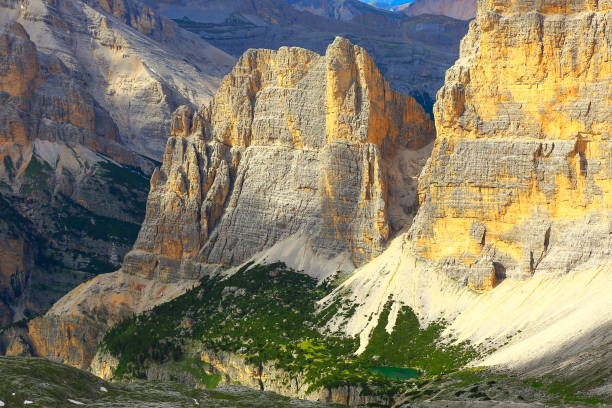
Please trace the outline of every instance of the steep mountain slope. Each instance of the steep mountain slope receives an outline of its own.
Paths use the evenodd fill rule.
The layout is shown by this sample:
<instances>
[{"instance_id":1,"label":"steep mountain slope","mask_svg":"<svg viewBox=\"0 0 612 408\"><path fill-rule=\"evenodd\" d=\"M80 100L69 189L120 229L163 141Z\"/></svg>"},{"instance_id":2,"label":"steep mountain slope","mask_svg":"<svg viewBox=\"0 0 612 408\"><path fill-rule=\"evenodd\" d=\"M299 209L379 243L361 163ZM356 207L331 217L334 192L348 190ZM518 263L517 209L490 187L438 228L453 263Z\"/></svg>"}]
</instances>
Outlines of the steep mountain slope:
<instances>
[{"instance_id":1,"label":"steep mountain slope","mask_svg":"<svg viewBox=\"0 0 612 408\"><path fill-rule=\"evenodd\" d=\"M148 8L121 0L114 2L92 2L73 2L59 1L52 6L42 2L29 2L27 7L22 8L18 3L7 2L3 9L3 18L19 22L26 29L41 52L55 54L74 75L89 79L83 81L87 91L109 112L116 123L124 141L135 151L151 158L160 159L165 143L171 113L179 104L192 103L200 105L209 99L218 85L221 76L228 72L233 62L232 58L193 35L180 29L172 22L157 16Z\"/></svg>"},{"instance_id":2,"label":"steep mountain slope","mask_svg":"<svg viewBox=\"0 0 612 408\"><path fill-rule=\"evenodd\" d=\"M125 321L107 334L93 367L101 375L161 377L175 373L181 357L212 364L214 372L287 394L335 401L388 403L388 393L404 393L406 401L419 401L422 393L442 394L446 389L401 388L375 388L382 380L371 372L373 362L392 367L419 367L426 377L425 382L440 380L449 387L456 383L446 376L466 362L510 370L533 388L554 393L566 390L561 400L577 406L582 402L609 404L612 308L609 290L612 277L610 219L612 215L609 92L610 67L608 63L611 5L584 1L501 4L493 0L481 0L479 14L463 44L461 58L449 72L435 109L438 133L433 152L419 179L420 208L409 231L395 239L382 254L363 266L315 305L313 299L327 291L327 286L294 288L296 277L285 265L245 266L225 280L202 280L201 286L143 316ZM491 399L493 391L480 384L472 388L473 398ZM464 389L448 393L465 405ZM264 298L275 313L261 312ZM545 394L529 396L536 401L549 401ZM265 257L255 257L254 261L265 264ZM285 297L286 292L302 295Z\"/></svg>"},{"instance_id":3,"label":"steep mountain slope","mask_svg":"<svg viewBox=\"0 0 612 408\"><path fill-rule=\"evenodd\" d=\"M81 405L99 408L191 408L198 405L213 408L289 408L298 406L316 408L325 405L310 402L293 400L269 393L258 392L238 386L226 387L216 390L195 390L172 382L160 383L133 383L129 384L109 383L98 378L89 373L42 359L0 357L0 370L3 374L0 378L0 401L8 407L24 405L25 400L31 401L30 406L34 408L63 408Z\"/></svg>"},{"instance_id":4,"label":"steep mountain slope","mask_svg":"<svg viewBox=\"0 0 612 408\"><path fill-rule=\"evenodd\" d=\"M142 156L159 157L172 110L180 103L198 104L206 101L233 59L167 20L130 3L32 2L25 4L9 1L0 4L0 92L2 103L0 110L0 172L3 220L0 283L0 326L43 311L73 287L97 274L117 270L123 256L133 244L143 217L149 177L156 162ZM193 50L176 52L171 48L184 43L193 45Z\"/></svg>"},{"instance_id":5,"label":"steep mountain slope","mask_svg":"<svg viewBox=\"0 0 612 408\"><path fill-rule=\"evenodd\" d=\"M463 20L470 20L476 16L476 0L416 0L409 4L398 6L396 10L410 16L416 16L426 14L443 15Z\"/></svg>"},{"instance_id":6,"label":"steep mountain slope","mask_svg":"<svg viewBox=\"0 0 612 408\"><path fill-rule=\"evenodd\" d=\"M609 292L612 275L610 124L610 3L588 0L516 1L479 0L478 15L462 45L461 57L449 71L435 110L438 138L419 179L418 198L408 193L424 157L432 126L414 100L391 90L364 50L338 38L323 57L299 48L248 51L224 81L210 106L195 113L188 107L177 109L162 167L153 174L145 224L121 271L97 277L66 295L42 318L6 331L0 346L14 354L31 352L86 368L94 357L91 369L103 377L175 380L205 387L212 376L227 383L234 381L298 396L348 404L366 403L425 406L510 406L520 404L609 404L612 308ZM399 368L414 381L398 381L380 372ZM465 368L466 363L511 371L510 376L494 371ZM352 264L360 267L349 276L331 273Z\"/></svg>"},{"instance_id":7,"label":"steep mountain slope","mask_svg":"<svg viewBox=\"0 0 612 408\"><path fill-rule=\"evenodd\" d=\"M364 50L339 37L323 56L299 48L282 48L278 51L258 50L247 52L223 81L210 106L195 114L188 106L177 110L162 167L153 173L146 219L134 249L125 259L122 271L89 281L58 302L45 316L28 324L29 340L34 353L86 368L105 329L131 313L139 312L171 299L204 275L240 264L256 255L270 260L283 259L321 279L338 270L349 271L379 254L390 237L410 224L417 207L414 182L429 152L427 146L433 138L433 124L415 100L392 90Z\"/></svg>"},{"instance_id":8,"label":"steep mountain slope","mask_svg":"<svg viewBox=\"0 0 612 408\"><path fill-rule=\"evenodd\" d=\"M320 258L325 270L336 271L346 262L330 263L333 258L349 260L348 267L366 262L379 253L390 236L409 223L414 213L416 196L410 194L410 174L403 174L419 150L431 142L433 126L414 99L392 91L364 50L339 37L328 47L325 57L297 48L282 48L278 51L248 51L224 80L210 107L195 116L187 109L178 111L162 168L153 175L147 218L134 249L126 259L124 271L146 277L166 275L164 270L185 270L187 276L194 276L199 263L237 266L255 254L295 235L306 238L305 251L312 250L312 256ZM390 181L395 175L404 179Z\"/></svg>"},{"instance_id":9,"label":"steep mountain slope","mask_svg":"<svg viewBox=\"0 0 612 408\"><path fill-rule=\"evenodd\" d=\"M0 324L4 325L45 309L76 284L98 273L111 271L118 266L120 258L132 243L143 215L142 205L147 193L146 175L137 168L150 169L152 164L133 153L122 144L116 127L110 116L84 89L81 82L74 79L59 59L40 53L21 25L11 22L0 31L0 41L4 57L0 88L3 99L0 153L3 157L0 172L2 198L3 234L6 244L1 251L2 260L0 314ZM134 201L122 200L129 195ZM103 230L99 223L106 223Z\"/></svg>"},{"instance_id":10,"label":"steep mountain slope","mask_svg":"<svg viewBox=\"0 0 612 408\"><path fill-rule=\"evenodd\" d=\"M365 48L374 59L395 90L412 95L431 113L433 97L443 83L444 72L457 58L459 41L467 32L467 23L440 16L409 17L374 8L354 0L340 1L297 1L290 5L284 0L224 1L209 1L175 0L169 1L147 0L147 4L161 13L176 20L180 26L196 33L216 46L237 57L250 48L262 48L277 49L282 46L297 46L323 54L327 46L338 34Z\"/></svg>"},{"instance_id":11,"label":"steep mountain slope","mask_svg":"<svg viewBox=\"0 0 612 408\"><path fill-rule=\"evenodd\" d=\"M419 181L420 208L409 234L396 240L385 253L356 273L323 303L334 301L339 292L348 291L359 300L355 314L345 327L349 333L360 334L364 345L374 325L362 316L379 316L388 297L411 308L425 321L452 319L448 332L495 352L481 363L525 369L535 363L548 368L544 371L570 376L582 369L594 373L612 344L609 329L612 306L609 294L612 248L610 229L612 166L610 160L610 64L606 63L609 50L611 3L581 1L509 3L481 0L477 18L463 44L461 58L449 72L435 109L438 135L433 153ZM580 361L580 365L560 370L569 361ZM606 371L602 383L610 383L610 371Z\"/></svg>"}]
</instances>

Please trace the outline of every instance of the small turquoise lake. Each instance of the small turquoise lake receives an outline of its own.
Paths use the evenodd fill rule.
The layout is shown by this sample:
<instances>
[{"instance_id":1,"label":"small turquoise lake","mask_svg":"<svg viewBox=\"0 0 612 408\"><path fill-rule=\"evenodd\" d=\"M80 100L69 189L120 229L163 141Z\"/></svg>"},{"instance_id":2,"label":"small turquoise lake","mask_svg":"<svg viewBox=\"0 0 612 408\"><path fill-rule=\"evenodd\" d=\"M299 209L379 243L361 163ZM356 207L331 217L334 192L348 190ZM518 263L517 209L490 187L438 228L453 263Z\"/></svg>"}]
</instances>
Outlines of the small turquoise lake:
<instances>
[{"instance_id":1,"label":"small turquoise lake","mask_svg":"<svg viewBox=\"0 0 612 408\"><path fill-rule=\"evenodd\" d=\"M410 368L384 367L374 367L370 369L371 374L380 375L387 378L395 380L405 380L412 379L420 377L423 374L418 370Z\"/></svg>"}]
</instances>

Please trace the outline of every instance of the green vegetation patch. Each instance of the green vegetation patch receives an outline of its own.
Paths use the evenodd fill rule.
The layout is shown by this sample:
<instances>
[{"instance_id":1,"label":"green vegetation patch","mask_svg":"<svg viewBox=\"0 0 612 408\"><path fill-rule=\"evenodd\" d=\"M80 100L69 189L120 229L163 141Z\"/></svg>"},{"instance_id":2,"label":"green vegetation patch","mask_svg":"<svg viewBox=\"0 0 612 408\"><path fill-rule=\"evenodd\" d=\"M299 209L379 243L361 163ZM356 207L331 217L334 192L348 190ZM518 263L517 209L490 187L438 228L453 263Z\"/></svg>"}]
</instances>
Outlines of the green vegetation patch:
<instances>
[{"instance_id":1,"label":"green vegetation patch","mask_svg":"<svg viewBox=\"0 0 612 408\"><path fill-rule=\"evenodd\" d=\"M159 306L150 312L124 320L107 333L100 347L120 360L114 374L116 379L129 378L145 378L147 367L156 364L179 366L186 361L188 365L185 370L197 377L206 370L194 363L193 344L205 350L230 352L243 357L249 363L256 367L268 361L291 375L298 375L310 385L310 390L348 386L359 386L371 393L394 394L403 382L393 380L371 370L373 366L417 367L426 374L433 375L458 369L475 354L468 345L440 346L437 341L444 326L440 323L426 329L421 329L416 318L409 308L403 308L397 320L395 331L391 335L384 331L389 313L390 303L386 308L373 335L371 344L363 355L357 356L358 339L323 330L323 314L330 318L329 310L317 311L316 302L327 295L333 287L329 282L319 285L315 279L287 268L282 262L269 265L246 265L233 275L224 279L220 277L202 279L201 285L172 301ZM202 377L200 382L210 386L208 377ZM333 310L341 310L339 305L334 305ZM354 308L342 306L349 312Z\"/></svg>"},{"instance_id":2,"label":"green vegetation patch","mask_svg":"<svg viewBox=\"0 0 612 408\"><path fill-rule=\"evenodd\" d=\"M453 344L444 344L440 342L445 326L443 321L432 323L426 328L422 330L418 319L409 307L401 307L392 334L387 333L386 328L392 304L390 300L386 305L379 319L377 327L373 330L369 344L361 357L371 361L375 361L380 365L396 367L410 367L424 370L429 375L436 375L449 373L456 370L478 357L478 353L470 347L469 343Z\"/></svg>"},{"instance_id":3,"label":"green vegetation patch","mask_svg":"<svg viewBox=\"0 0 612 408\"><path fill-rule=\"evenodd\" d=\"M64 196L62 204L57 211L57 222L59 231L75 236L86 236L93 239L116 243L130 246L136 240L140 227L139 225L96 214L67 197Z\"/></svg>"},{"instance_id":4,"label":"green vegetation patch","mask_svg":"<svg viewBox=\"0 0 612 408\"><path fill-rule=\"evenodd\" d=\"M45 190L48 188L49 182L53 174L53 170L49 164L44 161L39 160L36 156L33 155L23 174L23 178L24 180L20 190L22 194L29 194ZM7 164L5 161L5 167Z\"/></svg>"},{"instance_id":5,"label":"green vegetation patch","mask_svg":"<svg viewBox=\"0 0 612 408\"><path fill-rule=\"evenodd\" d=\"M130 190L144 191L148 191L149 187L149 178L139 169L135 167L131 167L126 165L120 166L111 162L103 161L98 163L100 169L99 171L101 176L113 182L113 184L120 185Z\"/></svg>"}]
</instances>

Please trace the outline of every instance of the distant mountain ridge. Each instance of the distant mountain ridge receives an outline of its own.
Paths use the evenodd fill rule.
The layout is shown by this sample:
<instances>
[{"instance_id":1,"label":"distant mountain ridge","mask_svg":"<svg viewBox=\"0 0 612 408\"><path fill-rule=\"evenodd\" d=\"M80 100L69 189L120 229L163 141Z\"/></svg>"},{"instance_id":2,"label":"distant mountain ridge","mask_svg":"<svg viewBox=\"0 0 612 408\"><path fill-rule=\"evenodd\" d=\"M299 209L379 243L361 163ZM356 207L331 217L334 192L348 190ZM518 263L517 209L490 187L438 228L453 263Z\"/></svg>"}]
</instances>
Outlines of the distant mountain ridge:
<instances>
[{"instance_id":1,"label":"distant mountain ridge","mask_svg":"<svg viewBox=\"0 0 612 408\"><path fill-rule=\"evenodd\" d=\"M375 7L383 9L394 11L397 7L411 3L414 0L382 0L378 1L366 0L360 0L363 2Z\"/></svg>"},{"instance_id":2,"label":"distant mountain ridge","mask_svg":"<svg viewBox=\"0 0 612 408\"><path fill-rule=\"evenodd\" d=\"M450 17L462 20L469 20L474 18L476 14L476 0L415 0L411 3L398 6L396 10L410 16L416 16L426 14L444 15Z\"/></svg>"},{"instance_id":3,"label":"distant mountain ridge","mask_svg":"<svg viewBox=\"0 0 612 408\"><path fill-rule=\"evenodd\" d=\"M431 113L435 94L442 85L445 71L455 60L458 55L459 41L467 31L467 23L442 16L427 16L409 17L402 14L379 9L356 0L255 0L248 2L233 0L213 0L205 2L194 0L146 0L147 4L161 14L173 19L182 27L198 34L207 41L234 56L238 57L249 48L277 49L282 46L296 46L323 53L336 36L340 35L365 48L374 59L393 88L413 96Z\"/></svg>"}]
</instances>

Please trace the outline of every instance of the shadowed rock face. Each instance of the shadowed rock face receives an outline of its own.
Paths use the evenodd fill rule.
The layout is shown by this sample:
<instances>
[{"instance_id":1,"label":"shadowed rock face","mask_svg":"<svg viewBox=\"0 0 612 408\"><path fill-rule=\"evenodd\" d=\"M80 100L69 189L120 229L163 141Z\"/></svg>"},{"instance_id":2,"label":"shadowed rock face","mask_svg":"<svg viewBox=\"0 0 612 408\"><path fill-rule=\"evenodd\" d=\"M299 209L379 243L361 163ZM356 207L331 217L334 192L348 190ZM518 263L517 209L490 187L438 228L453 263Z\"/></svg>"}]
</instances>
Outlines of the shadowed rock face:
<instances>
[{"instance_id":1,"label":"shadowed rock face","mask_svg":"<svg viewBox=\"0 0 612 408\"><path fill-rule=\"evenodd\" d=\"M47 2L34 0L26 3L7 1L0 4L0 238L4 244L0 249L0 327L44 311L63 295L80 283L98 274L116 270L125 254L132 246L144 217L148 180L155 163L142 155L160 159L167 138L172 110L181 104L200 104L207 101L225 73L231 68L233 58L150 10L126 1L59 1Z\"/></svg>"},{"instance_id":2,"label":"shadowed rock face","mask_svg":"<svg viewBox=\"0 0 612 408\"><path fill-rule=\"evenodd\" d=\"M154 174L146 219L134 249L126 259L124 271L147 277L170 278L180 269L185 277L198 275L198 264L239 265L258 252L296 235L308 236L313 252L327 261L345 254L356 266L366 262L381 252L388 239L394 232L410 224L391 217L411 220L415 205L415 196L400 198L391 175L406 150L417 150L428 144L432 136L432 124L420 106L411 98L392 91L364 50L338 37L323 56L298 48L282 48L278 51L259 50L247 52L224 80L210 107L194 115L187 109L178 110L173 121L174 126L161 169ZM391 207L404 209L402 214L391 214Z\"/></svg>"},{"instance_id":3,"label":"shadowed rock face","mask_svg":"<svg viewBox=\"0 0 612 408\"><path fill-rule=\"evenodd\" d=\"M114 244L117 258L124 253L131 242L124 242L120 236L115 236L115 244L105 241L101 234L86 237L80 234L88 227L80 225L77 231L66 232L70 225L68 217L74 217L76 223L82 222L85 214L98 214L98 220L110 217L129 229L135 230L140 217L131 204L114 202L109 180L105 176L104 169L122 171L122 165L110 163L107 157L129 166L151 166L126 148L120 141L118 130L110 116L90 95L59 59L40 53L22 26L11 21L0 29L0 42L3 58L0 64L0 93L3 103L0 113L0 137L1 221L0 233L5 244L0 247L0 325L5 325L49 307L61 294L95 273L94 263L107 272L114 267L103 262ZM146 190L145 174L135 172L133 177L140 178L144 189L132 191L134 202L143 201ZM117 185L114 192L126 194L125 187Z\"/></svg>"},{"instance_id":4,"label":"shadowed rock face","mask_svg":"<svg viewBox=\"0 0 612 408\"><path fill-rule=\"evenodd\" d=\"M462 45L461 58L447 74L446 84L439 94L435 112L438 135L432 158L423 173L420 184L422 204L413 233L418 253L478 289L490 289L504 276L529 276L535 273L566 272L588 265L609 261L611 254L610 232L612 192L612 168L609 106L611 65L606 62L610 53L610 3L580 0L569 1L503 2L482 0L478 15Z\"/></svg>"}]
</instances>

